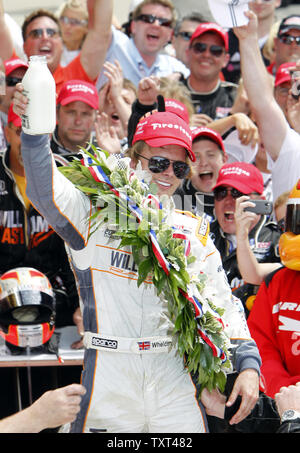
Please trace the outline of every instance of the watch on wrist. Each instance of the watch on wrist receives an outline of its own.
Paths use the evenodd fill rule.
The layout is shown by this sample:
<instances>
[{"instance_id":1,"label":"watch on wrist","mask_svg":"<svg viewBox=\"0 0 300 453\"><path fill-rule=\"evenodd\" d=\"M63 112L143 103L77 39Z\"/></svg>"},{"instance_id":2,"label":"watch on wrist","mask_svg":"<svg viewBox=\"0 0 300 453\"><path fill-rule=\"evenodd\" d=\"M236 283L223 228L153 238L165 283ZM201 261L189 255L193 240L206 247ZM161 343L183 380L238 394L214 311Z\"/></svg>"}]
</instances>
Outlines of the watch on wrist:
<instances>
[{"instance_id":1,"label":"watch on wrist","mask_svg":"<svg viewBox=\"0 0 300 453\"><path fill-rule=\"evenodd\" d=\"M299 419L300 421L300 412L293 410L289 409L291 410L288 410L284 411L281 417L281 422L287 421L291 421L297 419Z\"/></svg>"}]
</instances>

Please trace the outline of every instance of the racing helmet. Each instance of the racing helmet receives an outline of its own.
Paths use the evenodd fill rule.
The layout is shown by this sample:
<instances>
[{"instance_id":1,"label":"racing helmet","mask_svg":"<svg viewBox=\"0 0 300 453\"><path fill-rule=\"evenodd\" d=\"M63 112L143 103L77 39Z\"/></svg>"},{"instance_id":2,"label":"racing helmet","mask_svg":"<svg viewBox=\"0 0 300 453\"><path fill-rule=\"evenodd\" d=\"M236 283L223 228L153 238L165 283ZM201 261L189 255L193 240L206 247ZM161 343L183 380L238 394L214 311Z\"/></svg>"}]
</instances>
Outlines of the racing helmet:
<instances>
[{"instance_id":1,"label":"racing helmet","mask_svg":"<svg viewBox=\"0 0 300 453\"><path fill-rule=\"evenodd\" d=\"M281 236L279 242L279 251L281 259L283 265L290 269L300 271L300 178L298 182L291 191L287 203L285 222L285 232Z\"/></svg>"},{"instance_id":2,"label":"racing helmet","mask_svg":"<svg viewBox=\"0 0 300 453\"><path fill-rule=\"evenodd\" d=\"M53 334L55 327L55 296L51 285L47 277L42 273L34 268L26 267L19 267L5 272L0 278L0 336L6 340L9 344L20 347L37 347L42 345L48 341Z\"/></svg>"}]
</instances>

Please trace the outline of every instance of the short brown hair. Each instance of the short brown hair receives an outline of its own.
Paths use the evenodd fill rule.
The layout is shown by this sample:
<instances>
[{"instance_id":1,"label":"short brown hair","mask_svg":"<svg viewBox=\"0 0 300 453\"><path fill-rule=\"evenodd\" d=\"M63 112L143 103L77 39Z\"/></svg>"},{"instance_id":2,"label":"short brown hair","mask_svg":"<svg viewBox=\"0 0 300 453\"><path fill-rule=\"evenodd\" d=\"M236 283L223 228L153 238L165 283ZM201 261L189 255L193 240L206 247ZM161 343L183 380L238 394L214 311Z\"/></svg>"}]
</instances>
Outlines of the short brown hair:
<instances>
[{"instance_id":1,"label":"short brown hair","mask_svg":"<svg viewBox=\"0 0 300 453\"><path fill-rule=\"evenodd\" d=\"M41 9L33 11L30 15L26 17L23 23L22 28L22 34L24 42L26 39L26 34L29 24L37 18L42 17L48 17L54 21L57 25L60 33L60 27L59 22L56 16L49 11L44 9Z\"/></svg>"},{"instance_id":2,"label":"short brown hair","mask_svg":"<svg viewBox=\"0 0 300 453\"><path fill-rule=\"evenodd\" d=\"M143 0L134 10L132 13L132 20L136 20L137 17L142 14L142 8L147 5L157 4L162 6L166 8L169 8L172 14L172 20L175 25L176 16L176 12L175 8L173 4L170 0Z\"/></svg>"}]
</instances>

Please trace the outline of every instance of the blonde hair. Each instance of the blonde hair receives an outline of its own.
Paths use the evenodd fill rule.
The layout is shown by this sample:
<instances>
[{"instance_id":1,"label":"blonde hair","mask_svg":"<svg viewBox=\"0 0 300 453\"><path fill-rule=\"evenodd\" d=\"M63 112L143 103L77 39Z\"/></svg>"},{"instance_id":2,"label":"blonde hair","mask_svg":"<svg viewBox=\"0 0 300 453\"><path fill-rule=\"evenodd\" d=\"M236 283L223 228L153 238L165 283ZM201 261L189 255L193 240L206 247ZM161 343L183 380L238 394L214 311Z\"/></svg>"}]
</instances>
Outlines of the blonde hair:
<instances>
[{"instance_id":1,"label":"blonde hair","mask_svg":"<svg viewBox=\"0 0 300 453\"><path fill-rule=\"evenodd\" d=\"M87 21L88 20L88 16L87 1L85 0L67 0L60 5L55 14L58 19L62 16L64 12L67 8L72 10L76 12L82 12L84 13L84 17Z\"/></svg>"},{"instance_id":2,"label":"blonde hair","mask_svg":"<svg viewBox=\"0 0 300 453\"><path fill-rule=\"evenodd\" d=\"M131 158L132 162L136 165L139 159L138 153L139 154L141 154L148 146L146 142L142 141L137 141L136 143L129 148L128 148L126 152L126 156Z\"/></svg>"},{"instance_id":3,"label":"blonde hair","mask_svg":"<svg viewBox=\"0 0 300 453\"><path fill-rule=\"evenodd\" d=\"M278 207L283 205L287 203L288 199L289 199L290 191L286 191L277 197L275 201L273 206L274 210L278 208Z\"/></svg>"},{"instance_id":4,"label":"blonde hair","mask_svg":"<svg viewBox=\"0 0 300 453\"><path fill-rule=\"evenodd\" d=\"M194 110L191 98L190 92L186 86L182 83L176 80L165 77L160 77L160 84L159 93L166 99L170 98L178 101L182 103L186 106L188 113L190 119L193 114Z\"/></svg>"},{"instance_id":5,"label":"blonde hair","mask_svg":"<svg viewBox=\"0 0 300 453\"><path fill-rule=\"evenodd\" d=\"M272 26L269 33L268 38L266 42L263 47L262 53L265 58L270 61L270 63L274 62L275 58L275 57L274 39L276 38L278 30L280 23L280 21L276 21Z\"/></svg>"},{"instance_id":6,"label":"blonde hair","mask_svg":"<svg viewBox=\"0 0 300 453\"><path fill-rule=\"evenodd\" d=\"M127 90L130 90L134 92L135 96L137 96L137 89L133 82L130 80L126 78L123 78L123 88Z\"/></svg>"}]
</instances>

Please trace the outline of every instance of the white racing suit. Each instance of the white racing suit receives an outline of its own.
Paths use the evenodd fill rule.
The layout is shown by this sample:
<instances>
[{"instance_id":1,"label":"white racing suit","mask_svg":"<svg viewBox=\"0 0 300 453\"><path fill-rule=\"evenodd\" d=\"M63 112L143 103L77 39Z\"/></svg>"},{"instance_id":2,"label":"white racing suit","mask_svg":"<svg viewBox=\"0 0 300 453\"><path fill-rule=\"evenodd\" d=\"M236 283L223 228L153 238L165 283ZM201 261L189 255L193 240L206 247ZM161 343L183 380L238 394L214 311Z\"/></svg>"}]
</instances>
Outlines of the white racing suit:
<instances>
[{"instance_id":1,"label":"white racing suit","mask_svg":"<svg viewBox=\"0 0 300 453\"><path fill-rule=\"evenodd\" d=\"M119 249L120 239L114 239L113 233L106 225L89 237L90 227L88 219L93 209L89 198L80 191L58 171L52 158L47 136L30 136L22 133L22 152L27 178L27 193L34 205L66 242L68 251L81 296L85 331L85 350L82 382L87 391L82 400L80 413L71 427L71 432L113 432L118 433L159 432L178 433L207 432L205 413L196 396L196 389L184 366L183 360L176 351L176 346L169 348L173 326L167 316L167 305L156 296L154 286L149 277L138 289L137 282L137 270L129 248ZM222 267L220 256L207 234L207 225L196 218L177 213L174 216L174 226L188 235L191 243L191 253L197 257L195 270L205 272L209 278L210 294L214 303L227 309L224 316L226 329L232 341L240 345L235 354L235 367L239 372L246 368L255 368L259 373L260 357L255 344L250 336L240 302L233 298Z\"/></svg>"}]
</instances>

